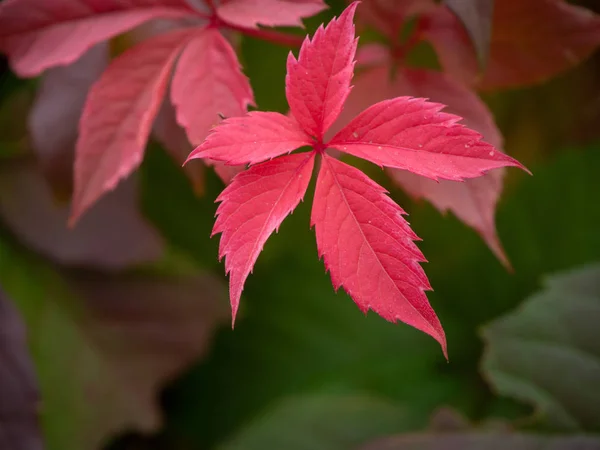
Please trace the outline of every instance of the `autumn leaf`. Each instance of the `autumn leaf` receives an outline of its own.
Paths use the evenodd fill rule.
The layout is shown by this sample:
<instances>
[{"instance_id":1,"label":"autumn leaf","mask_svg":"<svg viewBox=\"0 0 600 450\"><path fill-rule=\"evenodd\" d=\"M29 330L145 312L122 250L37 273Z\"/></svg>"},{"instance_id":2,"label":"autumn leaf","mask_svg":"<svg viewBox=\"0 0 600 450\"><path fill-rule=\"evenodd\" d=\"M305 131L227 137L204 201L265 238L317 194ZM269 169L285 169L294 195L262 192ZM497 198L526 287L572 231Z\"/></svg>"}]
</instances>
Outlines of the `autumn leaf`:
<instances>
[{"instance_id":1,"label":"autumn leaf","mask_svg":"<svg viewBox=\"0 0 600 450\"><path fill-rule=\"evenodd\" d=\"M325 136L340 114L351 89L357 41L352 20L359 3L355 2L325 27L321 26L312 38L304 41L297 59L290 53L287 63L286 92L291 112L290 117L274 113L251 113L243 117L224 120L187 159L210 158L230 164L252 164L251 168L235 177L219 198L221 204L214 232L222 233L220 254L226 258L226 269L230 276L230 298L233 311L237 310L243 283L267 237L304 196L307 186L304 162L317 157L321 163L317 180L311 223L316 229L318 252L323 258L335 288L343 287L364 313L371 309L389 321L401 320L433 336L446 354L446 341L443 329L424 292L431 287L419 263L425 260L413 241L418 239L402 216L404 211L386 195L385 190L358 170L329 156L327 148L361 157L381 166L404 169L435 179L461 180L476 177L491 169L506 166L522 167L518 162L483 141L481 135L459 124L460 117L442 112L443 105L412 97L400 97L375 104L360 113L329 140ZM262 217L248 226L249 213L239 213L244 202L257 202L256 211ZM283 156L301 146L311 146L311 150L293 157ZM273 123L272 128L264 127L270 119ZM286 168L292 161L296 168Z\"/></svg>"},{"instance_id":2,"label":"autumn leaf","mask_svg":"<svg viewBox=\"0 0 600 450\"><path fill-rule=\"evenodd\" d=\"M29 355L26 330L20 315L5 294L0 289L0 399L0 448L15 450L41 450L43 446L39 424L39 408L40 402L38 385L32 361Z\"/></svg>"}]
</instances>

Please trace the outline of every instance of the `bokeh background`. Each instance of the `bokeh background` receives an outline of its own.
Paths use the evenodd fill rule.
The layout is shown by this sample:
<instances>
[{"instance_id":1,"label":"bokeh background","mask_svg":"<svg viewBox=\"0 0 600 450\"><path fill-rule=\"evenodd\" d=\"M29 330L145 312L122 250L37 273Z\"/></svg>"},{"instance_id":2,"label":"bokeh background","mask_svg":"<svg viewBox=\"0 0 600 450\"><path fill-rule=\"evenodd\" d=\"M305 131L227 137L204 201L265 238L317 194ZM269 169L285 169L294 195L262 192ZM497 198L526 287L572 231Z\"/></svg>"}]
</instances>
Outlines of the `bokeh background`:
<instances>
[{"instance_id":1,"label":"bokeh background","mask_svg":"<svg viewBox=\"0 0 600 450\"><path fill-rule=\"evenodd\" d=\"M435 290L428 295L447 333L450 360L446 363L435 340L403 324L389 324L371 312L365 317L344 292L335 293L317 253L313 230L309 229L310 202L302 203L267 244L245 289L235 329L231 329L223 265L217 260L218 238L210 239L216 197L224 186L212 171L206 171L202 196L157 142L151 142L140 170L119 195L108 199L87 218L85 230L75 238L62 229L70 194L70 164L56 161L48 178L33 154L26 124L40 81L16 79L3 58L0 67L0 449L240 449L298 449L395 448L532 448L540 442L505 444L515 433L541 433L561 448L578 448L581 433L600 433L600 285L600 214L600 52L575 68L541 85L484 95L505 138L505 150L531 169L533 176L509 169L497 214L498 232L514 270L505 270L477 234L450 214L442 215L425 201L413 201L374 166L362 166L406 209L428 263L424 267ZM285 60L289 49L247 37L239 37L239 55L261 110L287 111L284 90ZM489 431L492 441L470 442L471 447L418 440L474 429ZM327 1L331 8L305 22L309 33L344 9L343 1ZM406 433L412 440L377 443L376 439ZM600 3L591 0L578 2L600 14ZM598 441L588 441L589 448L600 448ZM59 96L53 108L63 107Z\"/></svg>"}]
</instances>

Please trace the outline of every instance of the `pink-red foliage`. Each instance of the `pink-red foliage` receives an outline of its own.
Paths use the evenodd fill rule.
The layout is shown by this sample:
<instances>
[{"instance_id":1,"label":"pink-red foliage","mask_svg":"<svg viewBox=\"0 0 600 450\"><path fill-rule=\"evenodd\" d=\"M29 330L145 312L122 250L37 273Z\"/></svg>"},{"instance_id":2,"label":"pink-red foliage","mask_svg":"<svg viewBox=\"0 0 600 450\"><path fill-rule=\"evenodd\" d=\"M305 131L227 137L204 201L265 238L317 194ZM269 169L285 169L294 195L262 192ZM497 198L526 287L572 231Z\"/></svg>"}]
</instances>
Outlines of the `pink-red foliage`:
<instances>
[{"instance_id":1,"label":"pink-red foliage","mask_svg":"<svg viewBox=\"0 0 600 450\"><path fill-rule=\"evenodd\" d=\"M220 205L214 233L221 233L220 256L226 258L226 270L230 277L230 298L235 317L243 286L267 238L304 197L315 156L321 161L310 223L315 227L319 254L323 258L335 288L343 287L363 312L373 310L389 321L401 320L433 336L446 354L446 341L443 329L424 292L431 288L420 263L426 260L413 242L418 239L403 217L404 211L387 196L385 190L357 169L339 161L328 154L327 148L361 157L382 166L405 170L434 179L461 180L477 177L491 169L507 166L522 167L519 163L482 140L481 135L459 123L461 118L441 111L443 106L420 98L400 97L379 102L360 113L329 140L324 136L340 115L351 89L357 40L355 36L353 20L358 3L354 2L338 18L318 29L312 40L305 39L297 59L290 54L287 65L286 92L291 111L290 117L274 113L252 113L240 118L227 119L213 129L206 140L191 153L189 159L208 158L231 164L251 164L250 169L237 175L219 197ZM282 157L300 146L312 146L311 151Z\"/></svg>"},{"instance_id":2,"label":"pink-red foliage","mask_svg":"<svg viewBox=\"0 0 600 450\"><path fill-rule=\"evenodd\" d=\"M178 125L183 127L191 144L198 145L222 116L230 117L243 114L254 101L250 84L241 71L234 49L218 30L227 29L258 34L257 25L278 26L301 25L301 19L325 9L323 0L224 0L218 3L209 2L204 6L183 0L6 0L0 4L0 50L8 55L13 68L20 76L35 76L52 67L74 63L94 45L155 19L177 20L177 26L130 48L112 62L90 90L80 122L79 137L77 142L71 222L75 223L86 210L109 190L114 189L120 180L130 175L141 162L150 132L170 85L170 97L174 105ZM232 172L219 166L216 171L227 181L231 178ZM173 135L162 126L162 136Z\"/></svg>"}]
</instances>

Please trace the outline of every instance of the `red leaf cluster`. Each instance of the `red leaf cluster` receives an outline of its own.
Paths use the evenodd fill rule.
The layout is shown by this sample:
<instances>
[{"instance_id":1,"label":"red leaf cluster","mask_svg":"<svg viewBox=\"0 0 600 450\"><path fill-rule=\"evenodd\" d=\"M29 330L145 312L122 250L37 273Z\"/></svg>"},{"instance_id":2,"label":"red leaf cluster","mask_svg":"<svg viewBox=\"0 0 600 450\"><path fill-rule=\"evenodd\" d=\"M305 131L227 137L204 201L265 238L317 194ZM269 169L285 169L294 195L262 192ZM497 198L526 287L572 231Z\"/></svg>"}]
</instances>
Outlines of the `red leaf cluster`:
<instances>
[{"instance_id":1,"label":"red leaf cluster","mask_svg":"<svg viewBox=\"0 0 600 450\"><path fill-rule=\"evenodd\" d=\"M127 50L112 62L90 89L80 123L76 152L74 187L71 222L75 222L99 198L135 170L142 160L146 144L164 98L169 96L175 110L178 125L184 129L192 145L198 145L222 116L241 116L254 101L250 84L241 71L234 49L218 29L228 29L257 34L259 25L274 26L301 25L301 18L313 15L326 7L321 0L224 0L218 3L207 2L206 6L181 0L6 0L0 4L0 51L7 54L16 73L22 76L35 76L50 68L74 63L96 44L157 19L174 21L169 31L152 36ZM220 171L227 182L231 176L231 171ZM170 136L163 125L161 136Z\"/></svg>"}]
</instances>

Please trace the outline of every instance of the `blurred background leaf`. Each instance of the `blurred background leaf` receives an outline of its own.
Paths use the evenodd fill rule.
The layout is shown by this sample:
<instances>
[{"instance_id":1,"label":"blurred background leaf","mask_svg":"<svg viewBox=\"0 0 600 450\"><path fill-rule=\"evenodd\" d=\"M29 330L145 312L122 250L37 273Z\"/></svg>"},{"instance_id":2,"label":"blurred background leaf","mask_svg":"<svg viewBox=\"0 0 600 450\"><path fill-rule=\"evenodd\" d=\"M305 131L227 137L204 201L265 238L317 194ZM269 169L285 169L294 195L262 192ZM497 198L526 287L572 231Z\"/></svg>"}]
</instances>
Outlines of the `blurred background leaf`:
<instances>
[{"instance_id":1,"label":"blurred background leaf","mask_svg":"<svg viewBox=\"0 0 600 450\"><path fill-rule=\"evenodd\" d=\"M597 384L600 378L600 268L598 264L566 273L556 274L548 278L545 289L529 298L515 311L495 320L482 330L487 346L482 368L491 383L500 394L514 397L535 405L541 420L554 428L572 431L600 431L600 391Z\"/></svg>"}]
</instances>

